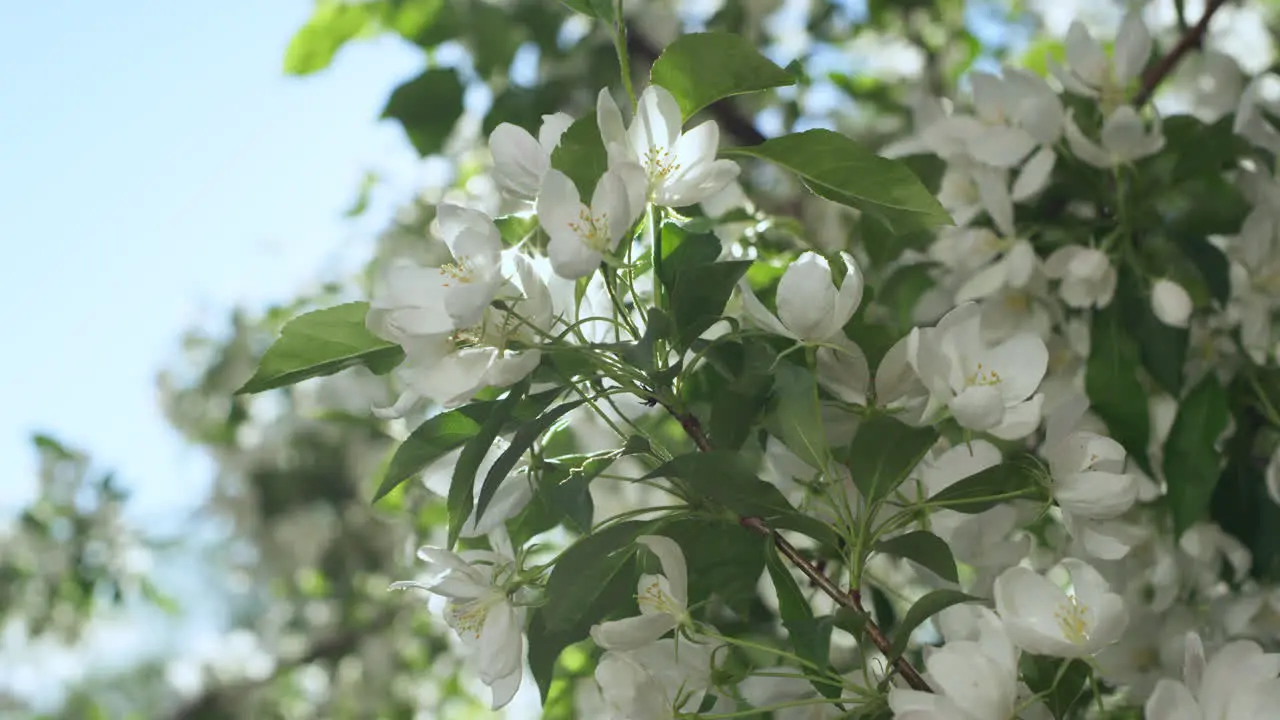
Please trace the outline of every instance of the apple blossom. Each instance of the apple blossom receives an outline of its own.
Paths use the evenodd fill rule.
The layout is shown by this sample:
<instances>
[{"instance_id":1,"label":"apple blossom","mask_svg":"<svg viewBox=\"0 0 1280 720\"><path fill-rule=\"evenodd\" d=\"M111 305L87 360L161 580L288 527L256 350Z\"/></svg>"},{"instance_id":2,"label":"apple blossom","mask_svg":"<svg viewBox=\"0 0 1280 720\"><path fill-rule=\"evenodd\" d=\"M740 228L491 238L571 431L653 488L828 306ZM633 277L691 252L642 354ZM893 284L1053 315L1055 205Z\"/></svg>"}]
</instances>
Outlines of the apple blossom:
<instances>
[{"instance_id":1,"label":"apple blossom","mask_svg":"<svg viewBox=\"0 0 1280 720\"><path fill-rule=\"evenodd\" d=\"M1159 681L1145 705L1145 717L1149 720L1258 720L1273 716L1280 699L1280 654L1264 653L1257 643L1250 641L1235 641L1224 646L1205 664L1203 658L1203 650L1195 651L1200 645L1200 638L1193 634L1188 641L1189 652L1182 682L1166 678Z\"/></svg>"},{"instance_id":2,"label":"apple blossom","mask_svg":"<svg viewBox=\"0 0 1280 720\"><path fill-rule=\"evenodd\" d=\"M711 684L712 647L683 639L667 638L627 650L610 650L601 657L596 667L595 676L605 703L617 720L674 720L679 712L696 710Z\"/></svg>"},{"instance_id":3,"label":"apple blossom","mask_svg":"<svg viewBox=\"0 0 1280 720\"><path fill-rule=\"evenodd\" d=\"M569 178L557 170L550 170L545 175L537 203L539 221L549 237L547 252L556 274L569 279L584 277L597 270L606 253L614 251L639 214L641 207L632 207L625 175L615 171L606 171L597 184L590 205L582 204L577 188Z\"/></svg>"},{"instance_id":4,"label":"apple blossom","mask_svg":"<svg viewBox=\"0 0 1280 720\"><path fill-rule=\"evenodd\" d=\"M1038 427L1043 396L1034 394L1044 375L1048 360L1047 348L1039 337L1029 334L1018 335L994 347L987 346L981 336L979 307L972 302L959 306L941 319L936 327L926 329L916 328L911 332L908 353L909 360L931 395L932 408L948 408L961 426L1007 439L1025 437Z\"/></svg>"},{"instance_id":5,"label":"apple blossom","mask_svg":"<svg viewBox=\"0 0 1280 720\"><path fill-rule=\"evenodd\" d=\"M803 342L818 343L831 342L838 334L860 306L864 287L861 272L851 256L841 253L846 270L844 278L838 289L834 284L829 263L826 258L812 251L807 251L790 264L778 284L776 296L777 315L770 313L758 299L745 279L739 283L745 314L758 326L776 334Z\"/></svg>"},{"instance_id":6,"label":"apple blossom","mask_svg":"<svg viewBox=\"0 0 1280 720\"><path fill-rule=\"evenodd\" d=\"M895 718L903 720L1006 720L1013 717L1019 694L1018 677L1018 651L994 614L987 610L978 621L977 639L973 640L950 641L927 657L925 664L936 693L896 688L891 689L889 700Z\"/></svg>"},{"instance_id":7,"label":"apple blossom","mask_svg":"<svg viewBox=\"0 0 1280 720\"><path fill-rule=\"evenodd\" d=\"M1069 112L1066 117L1065 136L1072 153L1085 162L1098 168L1111 169L1157 153L1164 147L1165 142L1158 116L1150 131L1134 108L1125 105L1117 108L1108 115L1102 125L1099 144L1084 135Z\"/></svg>"},{"instance_id":8,"label":"apple blossom","mask_svg":"<svg viewBox=\"0 0 1280 720\"><path fill-rule=\"evenodd\" d=\"M391 584L390 589L419 589L448 599L443 617L473 654L473 666L480 679L492 689L492 708L496 710L508 704L520 686L523 675L525 609L512 604L507 587L516 568L506 536L497 536L496 551L470 551L460 554L436 547L426 546L419 549L417 556L428 564L427 579L420 581L399 581Z\"/></svg>"},{"instance_id":9,"label":"apple blossom","mask_svg":"<svg viewBox=\"0 0 1280 720\"><path fill-rule=\"evenodd\" d=\"M1178 328L1187 328L1193 307L1191 299L1186 290L1176 282L1162 277L1153 284L1151 297L1152 309L1157 318L1166 325Z\"/></svg>"},{"instance_id":10,"label":"apple blossom","mask_svg":"<svg viewBox=\"0 0 1280 720\"><path fill-rule=\"evenodd\" d=\"M994 596L997 611L1013 641L1024 650L1033 653L1069 658L1091 656L1119 639L1127 624L1128 617L1122 598L1111 591L1103 577L1092 567L1082 561L1068 558L1061 563L1070 575L1073 592L1064 591L1048 579L1025 567L1012 567L1002 573L995 581Z\"/></svg>"},{"instance_id":11,"label":"apple blossom","mask_svg":"<svg viewBox=\"0 0 1280 720\"><path fill-rule=\"evenodd\" d=\"M1068 67L1064 68L1056 63L1049 64L1051 72L1069 92L1088 97L1099 97L1105 106L1113 105L1124 96L1127 86L1138 78L1149 58L1153 44L1151 36L1138 11L1131 11L1124 17L1116 37L1113 55L1109 57L1102 46L1079 21L1073 22L1068 31L1065 44Z\"/></svg>"},{"instance_id":12,"label":"apple blossom","mask_svg":"<svg viewBox=\"0 0 1280 720\"><path fill-rule=\"evenodd\" d=\"M668 90L651 84L639 97L636 113L629 126L625 126L620 111L606 89L598 95L597 118L611 168L624 164L637 165L644 171L648 186L642 197L659 206L680 207L697 204L717 194L738 176L739 168L732 160L716 159L719 142L719 127L714 121L706 121L686 133L682 131L683 121L678 103Z\"/></svg>"},{"instance_id":13,"label":"apple blossom","mask_svg":"<svg viewBox=\"0 0 1280 720\"><path fill-rule=\"evenodd\" d=\"M1045 272L1051 278L1062 280L1059 293L1068 306L1075 308L1102 307L1109 305L1114 295L1117 281L1117 272L1105 253L1097 249L1074 245L1067 245L1056 250L1045 260Z\"/></svg>"},{"instance_id":14,"label":"apple blossom","mask_svg":"<svg viewBox=\"0 0 1280 720\"><path fill-rule=\"evenodd\" d=\"M663 573L659 575L645 574L641 576L637 588L637 601L641 612L639 616L597 624L590 629L590 636L601 648L625 650L646 646L687 621L688 608L687 571L684 555L677 543L664 536L647 535L637 538L637 542L645 546L659 558Z\"/></svg>"}]
</instances>

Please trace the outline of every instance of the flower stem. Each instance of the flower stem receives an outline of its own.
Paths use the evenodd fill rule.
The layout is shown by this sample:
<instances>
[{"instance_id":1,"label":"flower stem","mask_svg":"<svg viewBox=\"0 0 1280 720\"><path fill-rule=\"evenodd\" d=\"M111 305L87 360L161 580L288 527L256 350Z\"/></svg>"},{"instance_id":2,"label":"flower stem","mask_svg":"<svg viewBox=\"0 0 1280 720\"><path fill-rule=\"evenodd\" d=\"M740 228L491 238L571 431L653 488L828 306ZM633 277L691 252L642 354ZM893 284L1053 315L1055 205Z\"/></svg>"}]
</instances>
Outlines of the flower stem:
<instances>
[{"instance_id":1,"label":"flower stem","mask_svg":"<svg viewBox=\"0 0 1280 720\"><path fill-rule=\"evenodd\" d=\"M632 82L626 36L626 25L622 17L622 1L615 2L615 13L616 17L613 29L614 46L618 57L622 81L633 108L637 107L637 99Z\"/></svg>"},{"instance_id":2,"label":"flower stem","mask_svg":"<svg viewBox=\"0 0 1280 720\"><path fill-rule=\"evenodd\" d=\"M866 633L878 650L885 655L912 689L928 692L933 690L904 656L892 657L890 641L863 607L859 590L853 589L846 593L804 556L788 541L758 517L740 517L739 524L763 537L770 538L780 553L797 567L816 586L840 605L852 610L864 619ZM664 407L677 420L700 451L709 452L712 446L696 416L690 412L681 412L673 405L664 403Z\"/></svg>"}]
</instances>

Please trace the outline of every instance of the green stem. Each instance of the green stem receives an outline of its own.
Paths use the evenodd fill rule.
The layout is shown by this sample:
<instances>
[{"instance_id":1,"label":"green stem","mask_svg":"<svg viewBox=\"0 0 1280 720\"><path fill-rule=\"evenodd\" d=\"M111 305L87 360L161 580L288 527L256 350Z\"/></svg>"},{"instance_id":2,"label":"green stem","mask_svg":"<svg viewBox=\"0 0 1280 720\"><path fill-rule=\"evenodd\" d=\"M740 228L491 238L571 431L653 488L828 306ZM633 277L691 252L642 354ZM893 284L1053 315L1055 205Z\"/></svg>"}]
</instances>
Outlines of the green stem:
<instances>
[{"instance_id":1,"label":"green stem","mask_svg":"<svg viewBox=\"0 0 1280 720\"><path fill-rule=\"evenodd\" d=\"M626 43L626 26L622 19L622 1L618 0L615 5L615 13L616 17L613 30L613 36L615 48L619 62L622 81L633 108L637 107L637 97L634 91L630 68L629 54Z\"/></svg>"}]
</instances>

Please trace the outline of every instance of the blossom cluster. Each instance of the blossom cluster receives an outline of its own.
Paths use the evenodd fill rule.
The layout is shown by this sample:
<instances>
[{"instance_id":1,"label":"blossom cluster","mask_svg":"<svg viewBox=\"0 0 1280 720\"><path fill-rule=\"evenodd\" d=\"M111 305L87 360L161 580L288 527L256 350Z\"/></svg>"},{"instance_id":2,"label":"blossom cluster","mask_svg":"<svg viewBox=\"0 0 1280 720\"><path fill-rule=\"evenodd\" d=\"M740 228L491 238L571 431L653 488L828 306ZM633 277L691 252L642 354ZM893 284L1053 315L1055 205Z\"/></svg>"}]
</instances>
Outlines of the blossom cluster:
<instances>
[{"instance_id":1,"label":"blossom cluster","mask_svg":"<svg viewBox=\"0 0 1280 720\"><path fill-rule=\"evenodd\" d=\"M728 304L682 342L661 326L693 289L662 276L667 226L712 228L719 244L706 264L758 263L763 216L747 200L736 161L719 158L719 129L712 120L688 130L677 96L655 83L639 94L629 123L607 90L599 92L594 121L606 162L586 179L559 163L562 140L580 122L564 114L547 115L537 134L504 123L490 137L494 181L520 212L501 218L449 203L437 207L437 229L454 260L438 268L397 260L386 268L369 304L368 329L405 352L395 376L405 390L381 417L405 417L425 400L446 410L469 406L481 393L566 387L544 370L575 351L594 365L566 394L612 427L670 414L701 451L710 449L693 411L653 378L674 377L681 388L721 342L774 349L769 375L796 366L811 374L816 418L785 413L802 398L779 397L752 438L763 477L789 504L780 513L819 556L822 525L854 549L834 560L851 574L854 596L887 577L908 598L946 590L957 601L933 614L942 645L924 648L919 682L887 670L902 653L851 631L863 654L862 672L826 672L800 651L794 617L862 606L845 595L804 590L802 612L789 605L787 581L771 567L766 588L797 650L776 652L777 663L733 675L723 657L753 642L720 631L691 595L687 551L657 523L616 553L640 568L633 603L589 618L596 671L578 698L584 714L639 720L770 707L777 717L834 717L884 701L895 718L993 720L1052 716L1052 693L1076 666L1091 674L1097 701L1142 708L1151 719L1264 717L1280 698L1280 658L1249 639L1273 636L1280 589L1255 579L1250 549L1190 505L1184 481L1169 474L1195 393L1274 366L1280 349L1274 319L1280 300L1280 183L1255 159L1246 158L1214 176L1235 186L1251 205L1234 233L1195 238L1227 266L1228 293L1219 299L1194 287L1196 275L1144 259L1138 192L1163 157L1166 123L1138 98L1154 42L1138 13L1120 24L1112 51L1077 23L1066 36L1066 65L1052 65L1049 79L1018 68L970 73L970 105L920 98L911 136L884 149L885 157L932 156L944 165L936 198L956 222L882 267L860 245L827 255L812 251L778 255L776 283L738 272ZM547 575L566 555L543 556L562 535L513 546L508 527L546 491L540 456L509 458L519 438L495 426L464 480L466 517L452 518L470 549L421 548L426 577L401 584L447 598L443 617L473 653L475 673L491 690L494 709L508 704L524 680L531 616L553 601ZM1102 344L1122 342L1099 331L1140 312L1156 333L1186 333L1188 350L1171 372L1191 391L1170 390L1153 369L1118 381L1140 386L1141 424L1108 404ZM871 284L913 264L926 267L932 289L910 302L915 325L876 353L850 328L876 314ZM888 492L860 479L883 458L838 453L878 419L933 434ZM688 496L688 486L656 482L672 455L648 446L652 463L629 473L631 511L587 518L588 538ZM1240 96L1231 136L1251 153L1280 151L1257 81ZM451 454L426 471L426 485L454 505L462 457ZM1217 451L1237 428L1194 419L1204 427L1210 491L1217 476ZM942 540L948 553L940 566L922 553L890 551L924 535ZM1049 659L1057 675L1051 686L1026 675L1027 658ZM1080 177L1100 188L1106 201L1070 196ZM1264 474L1270 496L1280 504L1280 458ZM622 469L624 450L588 456ZM1023 483L973 490L1016 471ZM871 660L889 678L887 695L876 690ZM611 398L626 393L634 405L619 410Z\"/></svg>"}]
</instances>

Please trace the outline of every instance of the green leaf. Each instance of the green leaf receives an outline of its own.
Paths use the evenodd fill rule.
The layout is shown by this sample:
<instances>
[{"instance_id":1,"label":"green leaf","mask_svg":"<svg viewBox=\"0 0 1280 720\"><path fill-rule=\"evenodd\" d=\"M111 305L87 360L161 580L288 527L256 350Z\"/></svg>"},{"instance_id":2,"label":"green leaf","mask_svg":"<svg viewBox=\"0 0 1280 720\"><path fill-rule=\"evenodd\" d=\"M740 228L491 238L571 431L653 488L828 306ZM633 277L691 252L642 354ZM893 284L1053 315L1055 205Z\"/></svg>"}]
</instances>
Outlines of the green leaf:
<instances>
[{"instance_id":1,"label":"green leaf","mask_svg":"<svg viewBox=\"0 0 1280 720\"><path fill-rule=\"evenodd\" d=\"M547 603L542 607L542 616L548 630L555 632L597 622L609 611L622 608L600 608L596 601L610 582L623 568L627 560L633 557L636 548L635 541L638 536L646 534L653 528L653 523L641 521L627 521L610 526L580 539L562 553L555 564L546 584Z\"/></svg>"},{"instance_id":2,"label":"green leaf","mask_svg":"<svg viewBox=\"0 0 1280 720\"><path fill-rule=\"evenodd\" d=\"M1145 471L1151 470L1146 450L1150 432L1147 394L1138 380L1139 350L1131 329L1126 326L1116 302L1105 308L1094 311L1091 329L1091 353L1086 366L1085 388L1092 409L1106 424L1111 436L1123 445Z\"/></svg>"},{"instance_id":3,"label":"green leaf","mask_svg":"<svg viewBox=\"0 0 1280 720\"><path fill-rule=\"evenodd\" d=\"M1168 497L1176 536L1201 519L1207 513L1221 470L1221 455L1216 448L1218 439L1227 428L1231 418L1227 395L1214 374L1208 374L1182 401L1165 444L1163 466L1168 486Z\"/></svg>"},{"instance_id":4,"label":"green leaf","mask_svg":"<svg viewBox=\"0 0 1280 720\"><path fill-rule=\"evenodd\" d=\"M601 567L611 573L594 579L596 583L587 589L592 597L579 607L565 609L572 614L563 626L553 626L547 622L548 608L563 585L558 585L555 590L548 586L549 606L535 609L531 615L527 632L529 665L543 699L547 699L557 660L564 648L587 639L590 626L608 617L619 615L621 610L633 604L637 575L634 553L627 553L616 567L611 564ZM647 524L639 522L641 535Z\"/></svg>"},{"instance_id":5,"label":"green leaf","mask_svg":"<svg viewBox=\"0 0 1280 720\"><path fill-rule=\"evenodd\" d=\"M876 415L860 423L848 451L847 462L854 484L869 504L873 504L892 494L938 439L939 433L934 427L915 428L886 415Z\"/></svg>"},{"instance_id":6,"label":"green leaf","mask_svg":"<svg viewBox=\"0 0 1280 720\"><path fill-rule=\"evenodd\" d=\"M891 660L900 656L907 646L913 631L928 619L950 606L966 602L982 602L980 598L955 590L944 589L933 591L923 596L913 604L895 630L889 654Z\"/></svg>"},{"instance_id":7,"label":"green leaf","mask_svg":"<svg viewBox=\"0 0 1280 720\"><path fill-rule=\"evenodd\" d=\"M522 26L511 22L507 10L490 3L477 2L466 4L466 36L476 73L482 78L489 78L495 74L509 69L517 50L525 39Z\"/></svg>"},{"instance_id":8,"label":"green leaf","mask_svg":"<svg viewBox=\"0 0 1280 720\"><path fill-rule=\"evenodd\" d=\"M1181 394L1183 373L1189 340L1189 329L1167 326L1155 316L1149 301L1138 292L1138 279L1126 270L1120 274L1115 300L1119 304L1122 318L1136 340L1142 362L1153 379L1176 398Z\"/></svg>"},{"instance_id":9,"label":"green leaf","mask_svg":"<svg viewBox=\"0 0 1280 720\"><path fill-rule=\"evenodd\" d=\"M1062 720L1068 717L1072 709L1083 705L1086 698L1084 692L1091 672L1088 663L1077 659L1066 659L1024 654L1020 664L1021 675L1031 692L1041 696L1045 705L1055 719Z\"/></svg>"},{"instance_id":10,"label":"green leaf","mask_svg":"<svg viewBox=\"0 0 1280 720\"><path fill-rule=\"evenodd\" d=\"M382 11L382 3L376 2L351 3L334 0L324 0L318 4L312 15L291 39L285 53L284 72L291 75L307 75L325 68L329 65L340 48L373 27Z\"/></svg>"},{"instance_id":11,"label":"green leaf","mask_svg":"<svg viewBox=\"0 0 1280 720\"><path fill-rule=\"evenodd\" d=\"M510 389L505 397L496 406L472 438L468 440L459 457L453 473L447 499L449 522L447 547L453 547L463 526L471 514L473 509L475 480L479 466L501 432L503 426L511 416L529 388L531 380L527 377ZM489 494L489 499L496 490L496 482ZM500 477L505 478L506 472Z\"/></svg>"},{"instance_id":12,"label":"green leaf","mask_svg":"<svg viewBox=\"0 0 1280 720\"><path fill-rule=\"evenodd\" d=\"M814 617L811 605L775 548L770 543L765 553L765 563L778 597L779 611L783 625L787 631L792 646L799 657L823 669L829 668L830 637L835 618L825 617L820 620ZM824 681L809 668L804 668L805 673L817 691L828 697L839 697L842 691L837 681Z\"/></svg>"},{"instance_id":13,"label":"green leaf","mask_svg":"<svg viewBox=\"0 0 1280 720\"><path fill-rule=\"evenodd\" d=\"M536 216L507 215L495 219L494 224L499 230L503 242L509 246L517 245L538 227L538 222Z\"/></svg>"},{"instance_id":14,"label":"green leaf","mask_svg":"<svg viewBox=\"0 0 1280 720\"><path fill-rule=\"evenodd\" d=\"M755 426L766 405L773 382L772 366L776 357L766 344L752 342L748 343L723 343L707 352L709 363L702 372L708 381L711 409L708 427L712 444L720 449L733 450L741 448ZM710 363L729 369L727 375L717 371Z\"/></svg>"},{"instance_id":15,"label":"green leaf","mask_svg":"<svg viewBox=\"0 0 1280 720\"><path fill-rule=\"evenodd\" d=\"M751 156L770 161L797 174L813 192L826 198L876 215L896 233L953 224L951 218L914 173L903 163L878 156L847 137L828 130L815 129L771 139L757 146L726 149L725 153Z\"/></svg>"},{"instance_id":16,"label":"green leaf","mask_svg":"<svg viewBox=\"0 0 1280 720\"><path fill-rule=\"evenodd\" d=\"M702 516L692 517L682 516L672 520L665 521L653 532L676 541L683 550L687 562L690 605L702 604L713 596L718 598L732 609L746 614L757 599L757 586L765 565L764 547L768 541L735 522Z\"/></svg>"},{"instance_id":17,"label":"green leaf","mask_svg":"<svg viewBox=\"0 0 1280 720\"><path fill-rule=\"evenodd\" d=\"M677 351L687 349L695 340L722 316L724 308L735 286L751 265L751 261L734 261L716 262L721 246L719 240L710 234L691 234L673 223L665 223L662 230L663 254L660 278L670 297L669 310L676 334Z\"/></svg>"},{"instance_id":18,"label":"green leaf","mask_svg":"<svg viewBox=\"0 0 1280 720\"><path fill-rule=\"evenodd\" d=\"M1046 490L1038 483L1037 462L1030 455L1007 461L960 480L927 499L925 504L930 507L952 510L966 514L977 514L1015 499L1029 500L1044 499Z\"/></svg>"},{"instance_id":19,"label":"green leaf","mask_svg":"<svg viewBox=\"0 0 1280 720\"><path fill-rule=\"evenodd\" d=\"M739 35L720 32L682 34L666 48L651 68L651 83L665 88L675 97L686 120L711 103L730 96L795 84L795 78L759 53L752 42Z\"/></svg>"},{"instance_id":20,"label":"green leaf","mask_svg":"<svg viewBox=\"0 0 1280 720\"><path fill-rule=\"evenodd\" d=\"M406 480L420 472L442 456L463 445L476 434L498 405L500 401L485 401L474 403L436 415L422 423L409 435L392 456L373 500L377 502ZM503 430L511 430L513 424L527 422L537 417L564 389L555 388L525 398L511 415Z\"/></svg>"},{"instance_id":21,"label":"green leaf","mask_svg":"<svg viewBox=\"0 0 1280 720\"><path fill-rule=\"evenodd\" d=\"M432 68L397 87L390 96L381 117L399 121L410 141L421 157L425 157L439 152L443 147L457 120L462 115L464 87L456 71L450 68Z\"/></svg>"},{"instance_id":22,"label":"green leaf","mask_svg":"<svg viewBox=\"0 0 1280 720\"><path fill-rule=\"evenodd\" d=\"M593 112L575 121L564 133L558 145L551 155L551 167L562 172L573 181L583 199L589 200L593 195L597 183L608 167L608 160L605 148L600 135L595 113Z\"/></svg>"},{"instance_id":23,"label":"green leaf","mask_svg":"<svg viewBox=\"0 0 1280 720\"><path fill-rule=\"evenodd\" d=\"M647 474L644 479L662 477L679 478L694 492L727 508L742 517L759 517L776 529L793 529L832 547L838 546L838 539L831 526L797 512L776 487L756 477L754 464L741 454L724 450L715 450L710 452L695 452L679 456Z\"/></svg>"},{"instance_id":24,"label":"green leaf","mask_svg":"<svg viewBox=\"0 0 1280 720\"><path fill-rule=\"evenodd\" d=\"M500 485L508 476L519 460L544 433L556 422L566 414L584 403L584 398L561 404L521 427L512 438L510 446L498 456L487 473L476 501L476 512L477 520L481 517Z\"/></svg>"},{"instance_id":25,"label":"green leaf","mask_svg":"<svg viewBox=\"0 0 1280 720\"><path fill-rule=\"evenodd\" d=\"M365 321L369 305L365 302L352 302L303 314L286 323L282 329L281 335L263 356L255 373L235 394L250 394L295 384L307 379L330 375L361 364L377 374L385 374L403 361L404 353L400 347L375 336L366 328Z\"/></svg>"},{"instance_id":26,"label":"green leaf","mask_svg":"<svg viewBox=\"0 0 1280 720\"><path fill-rule=\"evenodd\" d=\"M791 363L781 362L775 368L773 394L776 401L775 419L779 438L801 459L815 469L822 470L828 467L831 455L827 442L818 394L818 387L813 374L807 369Z\"/></svg>"},{"instance_id":27,"label":"green leaf","mask_svg":"<svg viewBox=\"0 0 1280 720\"><path fill-rule=\"evenodd\" d=\"M946 580L958 583L959 579L956 563L949 547L939 536L927 531L915 531L877 542L874 547L875 551L904 558L917 563Z\"/></svg>"}]
</instances>

